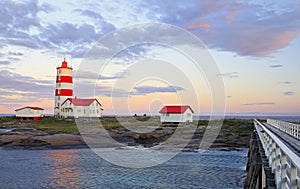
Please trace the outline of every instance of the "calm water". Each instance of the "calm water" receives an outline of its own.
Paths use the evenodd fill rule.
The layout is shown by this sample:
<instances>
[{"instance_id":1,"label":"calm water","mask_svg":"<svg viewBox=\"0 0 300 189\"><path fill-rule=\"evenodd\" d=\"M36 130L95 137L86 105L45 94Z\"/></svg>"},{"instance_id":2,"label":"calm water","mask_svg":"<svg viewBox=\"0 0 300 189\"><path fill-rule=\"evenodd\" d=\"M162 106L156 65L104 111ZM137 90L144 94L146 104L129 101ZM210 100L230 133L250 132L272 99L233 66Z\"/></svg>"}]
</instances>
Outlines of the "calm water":
<instances>
[{"instance_id":1,"label":"calm water","mask_svg":"<svg viewBox=\"0 0 300 189\"><path fill-rule=\"evenodd\" d=\"M243 187L243 183L246 175L245 168L247 157L247 148L240 151L231 151L209 150L204 153L190 152L184 152L179 154L169 161L161 165L155 167L144 169L132 169L115 166L101 159L89 149L50 150L8 150L0 149L0 188L226 188L231 189Z\"/></svg>"}]
</instances>

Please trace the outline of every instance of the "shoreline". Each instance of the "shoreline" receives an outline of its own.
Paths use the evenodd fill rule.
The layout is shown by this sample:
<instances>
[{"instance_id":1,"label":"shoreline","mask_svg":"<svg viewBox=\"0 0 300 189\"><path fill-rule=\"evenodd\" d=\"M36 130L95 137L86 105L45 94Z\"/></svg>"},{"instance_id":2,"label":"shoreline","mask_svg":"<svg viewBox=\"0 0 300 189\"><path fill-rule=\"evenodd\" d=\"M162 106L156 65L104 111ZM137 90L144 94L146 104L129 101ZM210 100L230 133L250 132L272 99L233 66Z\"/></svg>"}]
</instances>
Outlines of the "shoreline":
<instances>
[{"instance_id":1,"label":"shoreline","mask_svg":"<svg viewBox=\"0 0 300 189\"><path fill-rule=\"evenodd\" d=\"M57 120L53 118L48 118L48 120L35 122L31 121L18 121L13 119L9 120L0 121L0 130L9 132L0 132L0 149L7 149L76 149L89 148L78 131L74 120ZM106 130L113 139L127 146L142 146L146 148L158 145L168 139L173 134L177 127L173 125L161 126L156 126L153 131L146 133L137 133L121 126L120 123L113 119L109 118L104 118L102 121ZM250 137L253 130L253 125L252 120L236 119L225 119L219 134L209 149L223 149L227 151L231 150L235 150L239 148L249 148ZM206 130L206 125L207 121L199 121L192 124L197 124L197 128L186 146L181 151L194 151L199 149L199 146ZM137 122L130 117L125 119L128 123L128 120L133 128L140 128L143 123ZM104 137L92 145L97 145L101 144L101 147L112 147ZM178 144L174 144L172 147L180 146L181 137L185 138L185 133L182 133L178 139ZM157 124L157 119L152 123L153 127ZM97 133L91 133L97 137Z\"/></svg>"}]
</instances>

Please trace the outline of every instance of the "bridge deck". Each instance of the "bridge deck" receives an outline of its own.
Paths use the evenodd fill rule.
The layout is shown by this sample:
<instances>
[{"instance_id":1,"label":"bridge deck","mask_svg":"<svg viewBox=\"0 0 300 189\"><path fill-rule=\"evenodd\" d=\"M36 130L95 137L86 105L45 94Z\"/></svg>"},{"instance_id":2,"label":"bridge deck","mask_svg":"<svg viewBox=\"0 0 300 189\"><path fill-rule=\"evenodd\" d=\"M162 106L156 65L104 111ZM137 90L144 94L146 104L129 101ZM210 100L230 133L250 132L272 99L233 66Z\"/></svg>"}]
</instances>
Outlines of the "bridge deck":
<instances>
[{"instance_id":1,"label":"bridge deck","mask_svg":"<svg viewBox=\"0 0 300 189\"><path fill-rule=\"evenodd\" d=\"M267 123L263 123L264 127L265 126L271 131L285 143L295 154L300 157L300 140L299 140L284 132L278 129Z\"/></svg>"}]
</instances>

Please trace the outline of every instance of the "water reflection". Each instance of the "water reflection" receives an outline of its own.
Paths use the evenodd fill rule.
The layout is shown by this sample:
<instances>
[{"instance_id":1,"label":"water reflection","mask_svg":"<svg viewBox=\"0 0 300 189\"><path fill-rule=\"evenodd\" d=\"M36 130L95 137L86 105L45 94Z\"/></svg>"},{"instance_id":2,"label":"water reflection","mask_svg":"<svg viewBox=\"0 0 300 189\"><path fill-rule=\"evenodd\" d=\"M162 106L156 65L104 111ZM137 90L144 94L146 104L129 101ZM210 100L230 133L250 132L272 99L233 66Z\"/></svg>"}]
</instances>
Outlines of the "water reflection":
<instances>
[{"instance_id":1,"label":"water reflection","mask_svg":"<svg viewBox=\"0 0 300 189\"><path fill-rule=\"evenodd\" d=\"M73 150L51 150L48 155L49 161L50 174L47 179L47 180L51 181L48 186L48 187L53 188L77 188L78 184L78 178L80 174L80 171L76 162L77 162L78 156L77 151Z\"/></svg>"}]
</instances>

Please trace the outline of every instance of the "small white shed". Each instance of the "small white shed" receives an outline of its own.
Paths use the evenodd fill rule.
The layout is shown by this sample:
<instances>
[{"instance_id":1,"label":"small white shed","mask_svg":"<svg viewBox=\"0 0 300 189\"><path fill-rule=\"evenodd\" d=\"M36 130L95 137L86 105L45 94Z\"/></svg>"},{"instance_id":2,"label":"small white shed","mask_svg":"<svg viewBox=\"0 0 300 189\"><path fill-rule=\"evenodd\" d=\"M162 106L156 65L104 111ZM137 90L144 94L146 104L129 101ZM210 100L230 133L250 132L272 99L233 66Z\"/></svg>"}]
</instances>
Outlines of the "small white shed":
<instances>
[{"instance_id":1,"label":"small white shed","mask_svg":"<svg viewBox=\"0 0 300 189\"><path fill-rule=\"evenodd\" d=\"M194 111L193 110L189 105L171 105L169 106L165 106L158 112L161 114L160 117L160 122L163 123L177 123L188 122L192 122L193 120L193 115Z\"/></svg>"},{"instance_id":2,"label":"small white shed","mask_svg":"<svg viewBox=\"0 0 300 189\"><path fill-rule=\"evenodd\" d=\"M16 118L18 118L20 120L39 120L43 118L44 116L44 109L39 107L32 107L28 106L26 107L20 108L15 110L16 114Z\"/></svg>"}]
</instances>

